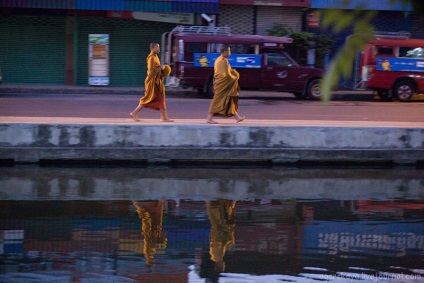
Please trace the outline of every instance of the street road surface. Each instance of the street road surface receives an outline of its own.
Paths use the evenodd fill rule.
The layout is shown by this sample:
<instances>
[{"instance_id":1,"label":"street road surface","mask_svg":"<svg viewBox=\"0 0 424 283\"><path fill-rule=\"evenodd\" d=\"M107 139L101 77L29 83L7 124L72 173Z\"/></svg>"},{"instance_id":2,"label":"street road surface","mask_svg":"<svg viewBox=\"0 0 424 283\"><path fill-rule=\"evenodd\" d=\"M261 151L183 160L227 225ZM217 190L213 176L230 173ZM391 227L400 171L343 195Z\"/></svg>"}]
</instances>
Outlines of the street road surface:
<instances>
[{"instance_id":1,"label":"street road surface","mask_svg":"<svg viewBox=\"0 0 424 283\"><path fill-rule=\"evenodd\" d=\"M424 122L424 98L421 96L413 102L403 103L395 101L389 102L383 102L369 93L339 93L334 96L332 101L328 103L310 100L296 100L292 94L271 92L251 91L242 91L239 103L239 113L248 119L257 120L299 120L342 121L383 121L406 122ZM23 117L68 117L91 118L129 118L129 113L138 105L139 94L131 95L101 94L0 94L0 116ZM169 116L173 119L206 119L211 99L201 97L195 92L167 92L167 105ZM140 119L159 119L159 112L144 108L140 113Z\"/></svg>"}]
</instances>

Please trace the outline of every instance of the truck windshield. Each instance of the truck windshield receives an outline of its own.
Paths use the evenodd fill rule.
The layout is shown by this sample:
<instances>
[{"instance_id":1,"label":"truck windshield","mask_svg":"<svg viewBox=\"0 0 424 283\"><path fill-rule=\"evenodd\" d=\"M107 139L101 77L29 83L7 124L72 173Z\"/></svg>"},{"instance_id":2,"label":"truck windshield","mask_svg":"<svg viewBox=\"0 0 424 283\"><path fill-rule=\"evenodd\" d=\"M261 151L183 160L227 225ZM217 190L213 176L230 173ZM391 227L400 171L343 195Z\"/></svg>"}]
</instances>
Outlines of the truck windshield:
<instances>
[{"instance_id":1,"label":"truck windshield","mask_svg":"<svg viewBox=\"0 0 424 283\"><path fill-rule=\"evenodd\" d=\"M292 65L292 61L286 56L284 54L278 53L266 53L267 55L267 65L270 66L281 66L285 67L290 66Z\"/></svg>"},{"instance_id":2,"label":"truck windshield","mask_svg":"<svg viewBox=\"0 0 424 283\"><path fill-rule=\"evenodd\" d=\"M424 48L420 47L414 48L405 47L401 47L399 51L399 57L418 58L424 58Z\"/></svg>"}]
</instances>

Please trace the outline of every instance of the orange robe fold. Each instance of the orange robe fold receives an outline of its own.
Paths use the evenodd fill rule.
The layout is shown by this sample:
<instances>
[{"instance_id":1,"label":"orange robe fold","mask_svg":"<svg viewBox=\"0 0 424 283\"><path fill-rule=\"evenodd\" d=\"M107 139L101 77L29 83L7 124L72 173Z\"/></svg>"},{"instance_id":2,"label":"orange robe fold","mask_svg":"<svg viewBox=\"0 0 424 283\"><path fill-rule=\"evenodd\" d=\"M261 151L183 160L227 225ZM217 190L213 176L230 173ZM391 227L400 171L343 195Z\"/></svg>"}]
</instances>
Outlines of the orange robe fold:
<instances>
[{"instance_id":1,"label":"orange robe fold","mask_svg":"<svg viewBox=\"0 0 424 283\"><path fill-rule=\"evenodd\" d=\"M214 64L214 96L210 104L209 113L215 116L226 117L232 117L237 113L238 109L238 101L240 88L238 84L239 77L239 73L234 69L232 69L228 61L228 59L221 55L216 60Z\"/></svg>"},{"instance_id":2,"label":"orange robe fold","mask_svg":"<svg viewBox=\"0 0 424 283\"><path fill-rule=\"evenodd\" d=\"M235 201L229 200L219 199L221 200L212 201L207 203L207 211L209 219L211 223L210 238L210 250L211 260L218 263L223 261L226 251L230 246L235 244L234 229L235 231Z\"/></svg>"},{"instance_id":3,"label":"orange robe fold","mask_svg":"<svg viewBox=\"0 0 424 283\"><path fill-rule=\"evenodd\" d=\"M155 264L154 256L157 248L165 248L166 246L167 240L162 230L162 222L164 206L164 201L147 201L145 202L133 202L136 206L139 217L142 221L142 233L144 241L143 242L143 251L147 267Z\"/></svg>"}]
</instances>

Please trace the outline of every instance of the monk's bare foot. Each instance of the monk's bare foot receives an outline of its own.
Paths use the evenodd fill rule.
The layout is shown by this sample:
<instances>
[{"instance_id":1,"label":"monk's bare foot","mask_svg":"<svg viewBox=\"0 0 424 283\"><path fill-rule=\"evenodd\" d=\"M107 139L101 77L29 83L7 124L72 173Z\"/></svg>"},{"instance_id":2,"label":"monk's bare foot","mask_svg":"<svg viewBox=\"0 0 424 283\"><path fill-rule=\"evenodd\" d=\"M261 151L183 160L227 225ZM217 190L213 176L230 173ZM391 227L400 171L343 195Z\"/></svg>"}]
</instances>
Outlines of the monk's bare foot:
<instances>
[{"instance_id":1,"label":"monk's bare foot","mask_svg":"<svg viewBox=\"0 0 424 283\"><path fill-rule=\"evenodd\" d=\"M141 120L136 116L138 115L136 115L132 112L131 111L130 116L135 122L139 122Z\"/></svg>"},{"instance_id":2,"label":"monk's bare foot","mask_svg":"<svg viewBox=\"0 0 424 283\"><path fill-rule=\"evenodd\" d=\"M214 121L216 120L208 119L207 122L209 124L218 124L218 122Z\"/></svg>"},{"instance_id":3,"label":"monk's bare foot","mask_svg":"<svg viewBox=\"0 0 424 283\"><path fill-rule=\"evenodd\" d=\"M168 118L164 118L160 120L163 122L174 122L174 120Z\"/></svg>"},{"instance_id":4,"label":"monk's bare foot","mask_svg":"<svg viewBox=\"0 0 424 283\"><path fill-rule=\"evenodd\" d=\"M245 116L240 117L240 116L236 118L236 123L237 123L241 122L245 120Z\"/></svg>"}]
</instances>

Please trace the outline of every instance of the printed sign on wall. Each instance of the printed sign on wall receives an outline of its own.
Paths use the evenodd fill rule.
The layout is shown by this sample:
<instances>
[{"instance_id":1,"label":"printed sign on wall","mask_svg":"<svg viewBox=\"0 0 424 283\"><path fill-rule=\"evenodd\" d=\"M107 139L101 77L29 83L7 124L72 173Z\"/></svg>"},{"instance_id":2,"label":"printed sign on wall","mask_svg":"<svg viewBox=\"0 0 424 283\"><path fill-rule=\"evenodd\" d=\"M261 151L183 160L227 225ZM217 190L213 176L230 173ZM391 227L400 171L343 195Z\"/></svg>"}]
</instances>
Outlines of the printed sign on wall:
<instances>
[{"instance_id":1,"label":"printed sign on wall","mask_svg":"<svg viewBox=\"0 0 424 283\"><path fill-rule=\"evenodd\" d=\"M109 34L89 34L89 85L100 86L105 86L109 85Z\"/></svg>"}]
</instances>

